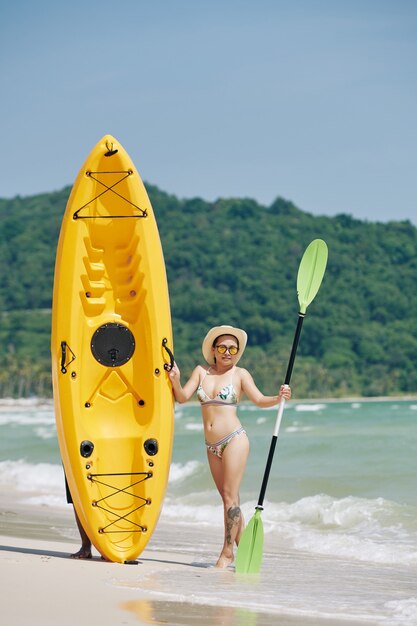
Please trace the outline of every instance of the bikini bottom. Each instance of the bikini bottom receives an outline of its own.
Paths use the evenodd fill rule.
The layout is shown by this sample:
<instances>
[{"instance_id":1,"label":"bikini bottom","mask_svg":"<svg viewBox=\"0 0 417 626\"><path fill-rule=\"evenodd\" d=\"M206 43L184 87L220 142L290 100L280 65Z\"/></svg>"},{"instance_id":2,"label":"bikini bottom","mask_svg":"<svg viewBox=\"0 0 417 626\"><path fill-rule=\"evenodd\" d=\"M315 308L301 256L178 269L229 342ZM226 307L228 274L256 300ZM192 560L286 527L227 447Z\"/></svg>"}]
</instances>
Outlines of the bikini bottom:
<instances>
[{"instance_id":1,"label":"bikini bottom","mask_svg":"<svg viewBox=\"0 0 417 626\"><path fill-rule=\"evenodd\" d=\"M212 444L206 441L205 442L208 451L219 457L221 459L224 451L227 446L232 439L236 436L242 433L246 433L243 427L239 428L217 442Z\"/></svg>"}]
</instances>

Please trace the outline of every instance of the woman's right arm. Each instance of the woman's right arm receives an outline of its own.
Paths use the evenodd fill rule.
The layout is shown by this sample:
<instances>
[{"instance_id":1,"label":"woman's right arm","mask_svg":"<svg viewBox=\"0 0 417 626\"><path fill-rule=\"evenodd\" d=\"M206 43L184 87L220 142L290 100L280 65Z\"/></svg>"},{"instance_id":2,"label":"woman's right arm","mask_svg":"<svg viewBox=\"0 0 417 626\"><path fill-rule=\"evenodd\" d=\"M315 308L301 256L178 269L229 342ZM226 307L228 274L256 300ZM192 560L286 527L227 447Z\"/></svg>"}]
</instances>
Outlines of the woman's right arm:
<instances>
[{"instance_id":1,"label":"woman's right arm","mask_svg":"<svg viewBox=\"0 0 417 626\"><path fill-rule=\"evenodd\" d=\"M199 366L196 367L192 373L188 381L182 387L180 380L180 371L175 362L174 365L168 374L171 381L174 396L177 402L184 403L188 401L193 395L197 389L200 379Z\"/></svg>"}]
</instances>

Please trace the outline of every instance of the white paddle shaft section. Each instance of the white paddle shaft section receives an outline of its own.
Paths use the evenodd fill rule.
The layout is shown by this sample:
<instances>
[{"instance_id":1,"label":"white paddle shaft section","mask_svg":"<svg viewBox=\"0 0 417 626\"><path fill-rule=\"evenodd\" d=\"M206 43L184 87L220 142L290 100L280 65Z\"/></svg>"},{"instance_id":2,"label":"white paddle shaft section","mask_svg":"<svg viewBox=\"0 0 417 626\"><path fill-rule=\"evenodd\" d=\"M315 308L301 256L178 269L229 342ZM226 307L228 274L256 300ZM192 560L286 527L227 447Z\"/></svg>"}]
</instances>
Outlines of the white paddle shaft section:
<instances>
[{"instance_id":1,"label":"white paddle shaft section","mask_svg":"<svg viewBox=\"0 0 417 626\"><path fill-rule=\"evenodd\" d=\"M281 397L276 420L275 422L275 426L273 434L274 437L278 437L278 435L286 402L286 401L285 397ZM284 385L285 388L289 388L289 385Z\"/></svg>"},{"instance_id":2,"label":"white paddle shaft section","mask_svg":"<svg viewBox=\"0 0 417 626\"><path fill-rule=\"evenodd\" d=\"M279 406L273 434L273 436L278 437L278 435L281 423L284 410L286 401L282 396Z\"/></svg>"}]
</instances>

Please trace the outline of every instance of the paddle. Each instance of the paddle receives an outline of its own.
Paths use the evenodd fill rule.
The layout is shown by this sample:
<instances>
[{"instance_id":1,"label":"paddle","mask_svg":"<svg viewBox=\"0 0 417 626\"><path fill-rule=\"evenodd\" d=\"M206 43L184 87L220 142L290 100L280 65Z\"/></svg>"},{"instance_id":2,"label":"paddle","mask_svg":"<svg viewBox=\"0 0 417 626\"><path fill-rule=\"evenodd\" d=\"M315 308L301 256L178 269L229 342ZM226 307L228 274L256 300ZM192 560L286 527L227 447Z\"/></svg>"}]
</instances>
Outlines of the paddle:
<instances>
[{"instance_id":1,"label":"paddle","mask_svg":"<svg viewBox=\"0 0 417 626\"><path fill-rule=\"evenodd\" d=\"M289 386L303 322L308 305L312 302L320 287L326 268L328 253L327 244L322 239L315 239L309 245L305 251L301 260L297 277L297 291L300 308L298 315L298 320L284 383ZM261 565L263 550L263 540L264 534L261 514L266 490L285 404L285 398L281 398L271 443L258 502L254 515L245 529L240 540L236 556L236 573L259 573Z\"/></svg>"}]
</instances>

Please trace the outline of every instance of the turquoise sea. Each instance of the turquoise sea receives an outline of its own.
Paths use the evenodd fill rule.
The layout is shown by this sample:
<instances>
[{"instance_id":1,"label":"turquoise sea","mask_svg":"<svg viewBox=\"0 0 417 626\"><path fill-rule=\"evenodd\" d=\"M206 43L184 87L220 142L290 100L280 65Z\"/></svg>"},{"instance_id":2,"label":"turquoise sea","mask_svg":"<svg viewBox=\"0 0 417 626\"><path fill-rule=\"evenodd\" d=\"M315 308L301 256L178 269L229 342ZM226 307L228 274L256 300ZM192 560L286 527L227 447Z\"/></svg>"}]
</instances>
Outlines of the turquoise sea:
<instances>
[{"instance_id":1,"label":"turquoise sea","mask_svg":"<svg viewBox=\"0 0 417 626\"><path fill-rule=\"evenodd\" d=\"M269 610L273 610L279 599L279 589L273 594L276 554L287 555L284 565L289 580L300 565L300 557L341 565L340 572L359 566L379 577L395 570L394 580L405 576L401 592L385 598L361 597L366 607L354 602L358 614L346 605L346 598L341 598L338 606L336 592L325 600L310 587L309 615L325 615L328 605L332 605L331 613L356 617L358 623L417 624L417 581L413 593L409 587L409 576L417 580L417 400L295 402L287 403L282 423L264 505L265 549L264 573L266 589L270 587ZM0 402L0 491L12 489L17 500L30 511L32 506L51 511L67 507L52 404L33 401L24 403L4 400ZM177 407L173 458L168 489L160 521L180 530L174 533L177 550L188 551L197 549L190 538L196 529L201 536L210 535L220 548L222 537L222 509L208 469L199 406L191 404ZM253 513L258 496L276 416L276 409L261 410L248 404L239 407L240 419L247 431L251 444L251 452L241 492L243 513L248 521ZM254 598L245 590L246 606L256 606L256 589ZM207 558L201 543L202 562ZM235 596L232 587L227 601ZM291 554L297 555L291 567Z\"/></svg>"}]
</instances>

